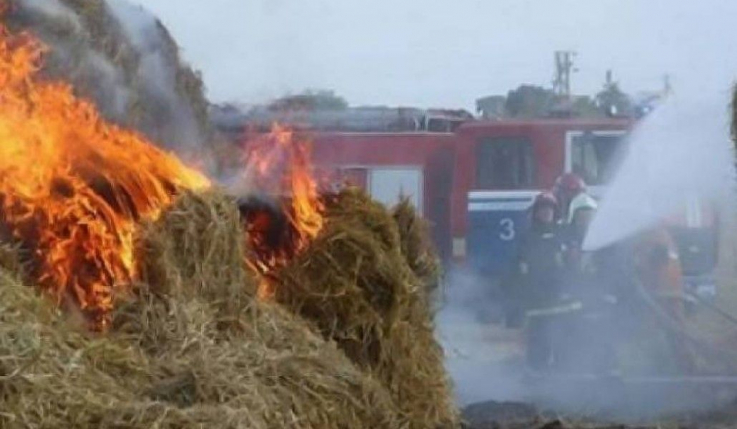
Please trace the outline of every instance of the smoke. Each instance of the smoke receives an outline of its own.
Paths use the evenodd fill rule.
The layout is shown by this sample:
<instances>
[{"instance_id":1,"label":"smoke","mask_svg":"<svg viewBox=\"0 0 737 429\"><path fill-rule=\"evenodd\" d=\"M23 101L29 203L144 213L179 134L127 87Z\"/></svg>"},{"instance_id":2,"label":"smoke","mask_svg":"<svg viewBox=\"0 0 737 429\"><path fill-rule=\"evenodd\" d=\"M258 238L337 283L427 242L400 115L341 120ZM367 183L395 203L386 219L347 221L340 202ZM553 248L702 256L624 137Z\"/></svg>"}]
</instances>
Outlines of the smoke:
<instances>
[{"instance_id":1,"label":"smoke","mask_svg":"<svg viewBox=\"0 0 737 429\"><path fill-rule=\"evenodd\" d=\"M99 107L104 116L123 117L127 114L127 108L130 97L130 92L126 86L121 71L102 55L94 51L89 51L84 54L81 67L88 72L90 81L96 82L96 86L95 90L100 98L108 101Z\"/></svg>"},{"instance_id":2,"label":"smoke","mask_svg":"<svg viewBox=\"0 0 737 429\"><path fill-rule=\"evenodd\" d=\"M737 393L734 362L736 358L733 348L718 346L720 337L732 338L737 329L703 307L696 307L681 325L675 327L662 317L659 298L641 288L624 288L615 293L619 300L610 309L597 301L583 300L583 310L578 316L556 316L553 329L558 348L572 354L566 370L552 369L542 375L525 364L526 340L531 325L516 329L504 328L500 315L503 299L492 281L455 270L449 277L445 304L438 316L438 335L446 351L447 367L455 383L459 402L462 406L485 401L531 403L543 411L624 422L641 422L724 406L734 400ZM730 206L734 185L734 158L729 129L729 96L720 96L671 99L638 125L628 140L613 181L604 192L600 206L585 243L586 250L604 249L611 250L610 246L683 212L696 197L703 202ZM601 259L596 282L588 285L597 297L608 293L603 284L622 285L625 278L619 264L629 255L617 254L619 258ZM599 346L617 361L612 369L598 372L593 361L583 352L593 344ZM690 373L682 366L678 349L694 358L696 373ZM713 379L694 374L720 374ZM571 287L568 279L562 286L567 290Z\"/></svg>"},{"instance_id":3,"label":"smoke","mask_svg":"<svg viewBox=\"0 0 737 429\"><path fill-rule=\"evenodd\" d=\"M727 95L696 99L672 98L659 108L636 129L629 139L628 152L613 181L608 188L598 212L591 226L585 245L587 249L593 250L604 247L650 227L667 218L684 212L695 199L707 203L729 201L734 182L734 156L729 136L729 101Z\"/></svg>"},{"instance_id":4,"label":"smoke","mask_svg":"<svg viewBox=\"0 0 737 429\"><path fill-rule=\"evenodd\" d=\"M645 324L636 313L620 312L618 318L598 320L580 316L566 321L565 316L559 317L556 347L566 347L568 353L578 353L587 347L586 341L592 341L592 336L581 337L577 334L582 328L592 330L595 336L594 341L616 341L610 353L620 361L616 372L590 372L592 362L582 355L569 357L573 363L568 370L552 369L545 372L533 371L525 363L526 344L529 326L507 329L499 318L500 297L493 292L495 286L487 280L462 271L450 272L444 305L436 317L438 338L445 351L447 369L454 383L457 403L501 424L523 404L532 404L538 414L554 418L561 415L574 419L608 420L636 424L648 423L728 406L735 401L737 377L691 377L677 371L660 373L656 369L669 367L671 357L663 354L662 342L668 342L661 330ZM632 333L632 326L644 330L647 334ZM714 379L724 384L715 388ZM534 416L513 417L533 420ZM636 321L620 318L625 316ZM632 323L640 323L639 328Z\"/></svg>"},{"instance_id":5,"label":"smoke","mask_svg":"<svg viewBox=\"0 0 737 429\"><path fill-rule=\"evenodd\" d=\"M21 11L29 15L30 22L39 26L33 31L52 46L51 57L53 73L63 70L71 70L78 84L77 89L90 95L98 102L98 108L104 116L117 122L124 122L130 97L130 91L127 87L121 68L117 67L101 53L89 48L80 48L81 45L90 40L91 36L83 24L82 18L74 11L57 0L20 0ZM56 32L72 35L67 37L58 37ZM53 25L38 25L45 21ZM38 21L38 16L43 17L43 21Z\"/></svg>"},{"instance_id":6,"label":"smoke","mask_svg":"<svg viewBox=\"0 0 737 429\"><path fill-rule=\"evenodd\" d=\"M53 19L62 24L68 24L77 32L81 31L82 25L77 15L70 9L57 0L23 0L23 4L28 8L36 11L47 16L48 18Z\"/></svg>"},{"instance_id":7,"label":"smoke","mask_svg":"<svg viewBox=\"0 0 737 429\"><path fill-rule=\"evenodd\" d=\"M494 285L468 271L454 270L448 274L443 305L436 317L438 338L444 349L446 357L446 367L453 380L458 403L463 406L490 400L508 401L525 399L525 390L522 377L523 371L524 352L519 333L503 330L499 324L501 315L500 299L494 292Z\"/></svg>"},{"instance_id":8,"label":"smoke","mask_svg":"<svg viewBox=\"0 0 737 429\"><path fill-rule=\"evenodd\" d=\"M9 20L30 31L51 47L45 60L43 72L49 77L69 81L77 94L93 100L105 118L124 127L137 129L158 144L177 152L185 161L211 173L215 168L209 139L205 100L198 76L180 62L177 46L161 23L149 12L124 0L106 0L103 7L90 9L78 2L66 5L58 0L15 0L18 7L11 9L8 15Z\"/></svg>"},{"instance_id":9,"label":"smoke","mask_svg":"<svg viewBox=\"0 0 737 429\"><path fill-rule=\"evenodd\" d=\"M107 0L114 15L122 26L125 33L139 55L140 59L137 73L139 81L145 86L146 90L155 95L160 102L158 108L163 110L162 115L170 117L167 123L168 135L172 137L176 148L187 150L196 149L203 141L193 112L189 104L177 91L177 65L167 55L172 47L164 36L164 32L156 18L140 6L136 6L125 0Z\"/></svg>"}]
</instances>

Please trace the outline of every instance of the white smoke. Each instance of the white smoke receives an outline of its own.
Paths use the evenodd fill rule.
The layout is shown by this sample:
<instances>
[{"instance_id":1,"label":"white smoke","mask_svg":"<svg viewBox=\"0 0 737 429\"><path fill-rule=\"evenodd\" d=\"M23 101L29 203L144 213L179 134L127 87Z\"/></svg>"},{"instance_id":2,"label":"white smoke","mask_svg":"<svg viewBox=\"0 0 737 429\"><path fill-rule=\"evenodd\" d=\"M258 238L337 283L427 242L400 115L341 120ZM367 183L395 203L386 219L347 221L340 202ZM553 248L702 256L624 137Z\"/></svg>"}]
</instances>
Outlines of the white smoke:
<instances>
[{"instance_id":1,"label":"white smoke","mask_svg":"<svg viewBox=\"0 0 737 429\"><path fill-rule=\"evenodd\" d=\"M709 203L715 201L728 201L734 182L734 156L730 139L728 110L729 102L727 94L719 96L688 99L675 97L669 100L635 129L628 143L628 151L620 168L606 192L599 210L592 224L585 244L586 248L593 250L606 246L654 225L666 218L684 212L689 203L695 199Z\"/></svg>"},{"instance_id":2,"label":"white smoke","mask_svg":"<svg viewBox=\"0 0 737 429\"><path fill-rule=\"evenodd\" d=\"M522 383L522 371L521 364L524 360L524 350L521 336L503 328L497 323L489 323L500 315L500 300L493 293L495 288L489 281L467 271L455 270L448 274L448 285L445 291L444 304L436 317L438 339L444 349L446 360L446 367L453 381L457 402L462 406L490 400L504 401L525 400L526 390Z\"/></svg>"},{"instance_id":3,"label":"white smoke","mask_svg":"<svg viewBox=\"0 0 737 429\"><path fill-rule=\"evenodd\" d=\"M124 117L127 112L128 104L130 97L130 92L126 86L121 71L102 55L93 51L89 51L85 53L83 60L83 68L95 76L93 78L97 84L97 91L102 93L102 97L108 102L99 108L114 117Z\"/></svg>"},{"instance_id":4,"label":"white smoke","mask_svg":"<svg viewBox=\"0 0 737 429\"><path fill-rule=\"evenodd\" d=\"M71 25L76 31L80 31L83 27L77 15L71 10L57 0L22 0L23 5L29 9L31 9L43 14L47 17L55 20L63 24L65 23Z\"/></svg>"},{"instance_id":5,"label":"white smoke","mask_svg":"<svg viewBox=\"0 0 737 429\"><path fill-rule=\"evenodd\" d=\"M156 17L141 7L134 5L126 0L107 0L111 10L121 25L126 35L140 55L140 60L138 72L139 78L148 90L164 102L162 106L170 109L171 129L172 133L175 137L177 147L192 150L197 148L202 140L194 114L189 104L178 94L176 84L176 65L167 59L166 55L168 46Z\"/></svg>"}]
</instances>

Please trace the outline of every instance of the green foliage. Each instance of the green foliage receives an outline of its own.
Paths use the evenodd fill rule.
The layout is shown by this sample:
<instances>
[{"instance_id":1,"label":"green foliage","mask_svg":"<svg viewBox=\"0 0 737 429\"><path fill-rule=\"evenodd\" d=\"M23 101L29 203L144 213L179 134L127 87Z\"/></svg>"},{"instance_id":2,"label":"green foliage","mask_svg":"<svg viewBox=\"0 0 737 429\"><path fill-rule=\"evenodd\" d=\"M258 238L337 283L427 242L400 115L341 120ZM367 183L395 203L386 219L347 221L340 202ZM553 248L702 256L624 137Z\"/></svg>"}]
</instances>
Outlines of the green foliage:
<instances>
[{"instance_id":1,"label":"green foliage","mask_svg":"<svg viewBox=\"0 0 737 429\"><path fill-rule=\"evenodd\" d=\"M271 103L270 109L276 111L309 111L332 110L342 110L348 108L348 103L343 97L336 95L334 91L330 90L308 90L299 94L293 95L288 95L280 98Z\"/></svg>"},{"instance_id":2,"label":"green foliage","mask_svg":"<svg viewBox=\"0 0 737 429\"><path fill-rule=\"evenodd\" d=\"M574 113L573 114L578 117L591 118L595 118L603 116L603 113L596 103L591 97L587 96L579 96L581 97L576 97L573 103L572 109Z\"/></svg>"},{"instance_id":3,"label":"green foliage","mask_svg":"<svg viewBox=\"0 0 737 429\"><path fill-rule=\"evenodd\" d=\"M506 102L505 109L509 116L515 118L527 118L546 117L556 102L556 96L553 91L539 86L529 85L521 85L520 87L508 93Z\"/></svg>"},{"instance_id":4,"label":"green foliage","mask_svg":"<svg viewBox=\"0 0 737 429\"><path fill-rule=\"evenodd\" d=\"M621 90L616 82L607 81L604 86L604 89L596 95L596 102L600 109L605 115L614 116L630 115L633 108L632 104L628 95Z\"/></svg>"}]
</instances>

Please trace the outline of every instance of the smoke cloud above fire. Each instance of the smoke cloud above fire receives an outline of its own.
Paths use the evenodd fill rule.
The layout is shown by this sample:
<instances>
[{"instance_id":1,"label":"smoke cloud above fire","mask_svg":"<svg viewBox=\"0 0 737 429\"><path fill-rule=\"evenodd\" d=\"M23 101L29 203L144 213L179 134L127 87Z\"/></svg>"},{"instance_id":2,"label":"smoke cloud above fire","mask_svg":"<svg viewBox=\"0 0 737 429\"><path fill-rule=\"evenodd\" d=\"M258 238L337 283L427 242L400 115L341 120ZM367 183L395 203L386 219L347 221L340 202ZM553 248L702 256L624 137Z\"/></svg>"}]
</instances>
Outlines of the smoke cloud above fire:
<instances>
[{"instance_id":1,"label":"smoke cloud above fire","mask_svg":"<svg viewBox=\"0 0 737 429\"><path fill-rule=\"evenodd\" d=\"M6 15L14 30L28 29L48 46L43 73L52 78L69 79L77 94L93 100L104 117L122 126L136 128L160 145L176 151L191 161L207 164L209 157L206 149L208 137L207 106L197 75L179 60L178 47L167 31L152 14L139 6L126 0L113 0L92 4L85 9L56 0L14 0Z\"/></svg>"}]
</instances>

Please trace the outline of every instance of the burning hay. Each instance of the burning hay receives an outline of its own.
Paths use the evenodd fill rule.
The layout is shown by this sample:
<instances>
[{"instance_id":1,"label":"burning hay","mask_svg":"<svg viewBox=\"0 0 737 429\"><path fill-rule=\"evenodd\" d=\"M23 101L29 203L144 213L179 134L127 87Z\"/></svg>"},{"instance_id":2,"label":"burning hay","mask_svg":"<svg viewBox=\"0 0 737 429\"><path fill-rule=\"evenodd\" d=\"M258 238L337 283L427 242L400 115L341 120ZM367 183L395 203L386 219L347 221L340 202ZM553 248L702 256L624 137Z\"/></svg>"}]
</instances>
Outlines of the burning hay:
<instances>
[{"instance_id":1,"label":"burning hay","mask_svg":"<svg viewBox=\"0 0 737 429\"><path fill-rule=\"evenodd\" d=\"M69 80L79 95L94 100L105 118L123 126L140 130L159 144L190 149L208 134L207 104L200 76L181 61L177 45L165 27L152 16L126 0L9 0L4 20L14 32L29 30L51 48L46 60L43 72L46 77Z\"/></svg>"},{"instance_id":2,"label":"burning hay","mask_svg":"<svg viewBox=\"0 0 737 429\"><path fill-rule=\"evenodd\" d=\"M435 340L426 287L414 272L402 250L398 224L387 210L358 190L352 189L342 192L327 203L325 228L305 252L276 274L275 300L313 323L325 338L336 342L351 360L382 382L415 428L453 426L457 420L443 364L442 352Z\"/></svg>"},{"instance_id":3,"label":"burning hay","mask_svg":"<svg viewBox=\"0 0 737 429\"><path fill-rule=\"evenodd\" d=\"M320 338L307 323L276 305L255 300L255 289L242 258L242 232L234 202L212 190L204 194L185 194L157 221L146 227L139 248L145 255L144 281L126 297L120 297L109 334L97 338L80 332L46 300L5 273L0 279L0 299L3 304L0 349L5 379L1 398L3 427L56 427L182 427L203 425L215 428L454 427L456 422L425 302L416 298L422 290L399 254L399 236L389 212L356 192L344 193L330 205L328 224L349 221L363 243L391 256L374 255L386 266L371 279L392 296L375 289L386 303L373 303L352 291L356 304L365 306L353 322L337 313L341 304L335 297L329 300L336 314L323 313L324 321L311 317L311 322L347 327L365 317L368 307L374 308L376 318L366 328L365 346L379 352L375 360L355 354L362 346L354 342L352 350L336 335L337 344ZM341 242L339 231L351 230L345 225L325 232L326 244L316 240L315 246ZM374 219L370 227L360 231L361 219L353 216L359 208ZM343 246L323 249L314 261L319 263ZM325 284L316 284L315 293L324 293ZM342 239L349 248L359 242ZM390 269L398 269L399 276L391 276ZM367 275L365 266L357 274Z\"/></svg>"},{"instance_id":4,"label":"burning hay","mask_svg":"<svg viewBox=\"0 0 737 429\"><path fill-rule=\"evenodd\" d=\"M11 35L0 26L0 83L2 87L0 106L0 213L4 240L13 239L34 252L30 273L60 303L70 302L77 305L100 327L106 325L114 291L137 277L132 252L136 223L141 220L155 219L180 190L201 189L209 185L209 180L199 173L186 167L174 156L158 149L136 133L121 129L100 119L94 105L74 97L72 88L63 83L41 80L37 75L44 46L26 35Z\"/></svg>"},{"instance_id":5,"label":"burning hay","mask_svg":"<svg viewBox=\"0 0 737 429\"><path fill-rule=\"evenodd\" d=\"M287 234L276 247L251 223L269 221L269 211L251 211L245 218L233 199L221 194L206 177L138 135L103 120L92 103L77 98L67 83L47 80L39 76L43 46L27 34L13 35L0 26L0 273L0 427L319 428L398 428L455 427L457 421L433 328L427 297L435 266L408 206L393 214L358 191L346 191L328 200L326 209L310 174L307 152L295 145L290 134L276 130L277 146L263 153L287 162L276 170L285 176L277 191L264 190L274 200ZM26 287L18 278L22 277L39 288Z\"/></svg>"},{"instance_id":6,"label":"burning hay","mask_svg":"<svg viewBox=\"0 0 737 429\"><path fill-rule=\"evenodd\" d=\"M130 336L154 360L158 372L169 376L154 389L158 398L186 406L227 404L232 410L242 410L236 427L402 427L396 406L383 388L352 365L338 349L314 335L303 322L279 308L255 299L255 287L247 273L243 258L243 234L234 202L213 191L203 195L186 194L157 222L149 227L146 234L148 273L157 265L168 269L166 283L161 283L161 277L148 278L152 288L139 290L138 298L124 307L116 319L115 330Z\"/></svg>"},{"instance_id":7,"label":"burning hay","mask_svg":"<svg viewBox=\"0 0 737 429\"><path fill-rule=\"evenodd\" d=\"M167 264L167 280L177 287L140 286L115 314L112 331L100 339L85 335L68 325L50 303L7 275L0 277L1 314L0 347L4 373L1 422L3 427L182 427L203 426L215 428L335 428L358 427L385 428L405 427L407 423L390 395L379 383L362 373L336 347L313 334L306 324L278 307L253 300L253 290L238 282L246 278L242 259L225 260L221 257L241 248L235 205L228 206L227 199L214 193L202 196L186 195L159 221L149 227L143 241L160 252L156 263ZM242 303L243 308L227 313L228 301ZM217 238L205 245L197 244L207 234ZM224 270L235 274L224 276ZM182 219L189 219L185 228Z\"/></svg>"}]
</instances>

